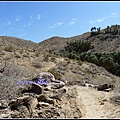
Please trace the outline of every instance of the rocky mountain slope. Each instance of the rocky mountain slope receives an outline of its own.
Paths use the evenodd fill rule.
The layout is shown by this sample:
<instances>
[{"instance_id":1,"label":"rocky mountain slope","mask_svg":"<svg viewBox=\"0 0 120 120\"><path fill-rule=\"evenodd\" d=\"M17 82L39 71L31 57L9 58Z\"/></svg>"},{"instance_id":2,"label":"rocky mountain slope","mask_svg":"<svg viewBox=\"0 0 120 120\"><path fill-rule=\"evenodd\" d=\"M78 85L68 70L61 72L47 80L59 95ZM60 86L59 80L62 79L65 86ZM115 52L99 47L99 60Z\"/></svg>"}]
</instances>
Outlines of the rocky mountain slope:
<instances>
[{"instance_id":1,"label":"rocky mountain slope","mask_svg":"<svg viewBox=\"0 0 120 120\"><path fill-rule=\"evenodd\" d=\"M120 32L120 27L118 24L116 28L116 25L112 25L110 26L106 26L108 27L99 31L102 31L98 34L91 36L91 32L88 32L81 35L71 37L67 38L57 37L58 36L54 37L53 37L43 41L38 44L36 49L39 49L42 53L42 51L45 52L45 51L48 52L58 52L65 49L63 48L65 47L67 42L69 42L73 40L86 40L91 42L94 47L91 51L94 52L105 52L120 51L120 37L119 30ZM116 30L119 32L117 34L113 34L115 29ZM106 31L108 30L108 32L104 32ZM96 32L98 31L94 31L92 32Z\"/></svg>"},{"instance_id":2,"label":"rocky mountain slope","mask_svg":"<svg viewBox=\"0 0 120 120\"><path fill-rule=\"evenodd\" d=\"M91 41L94 46L94 48L90 50L94 52L97 51L103 52L119 51L120 45L119 34L113 36L111 33L105 34L100 34L93 36L89 36L92 34L89 32L78 36L70 37L72 38L53 37L38 44L33 42L11 37L3 36L0 37L0 91L2 91L0 95L0 118L120 118L120 85L119 80L120 82L120 77L114 75L110 73L105 69L92 63L84 62L76 60L71 60L67 58L63 58L50 53L54 52L58 52L64 49L64 47L68 41L73 40L87 40ZM44 87L39 86L37 90L41 90L43 91L39 93L28 91L30 92L21 93L21 87L17 86L18 80L30 80L42 72L49 72L53 74L57 80L63 81L66 85L64 87L57 89L43 90ZM90 86L96 86L106 84L114 86L112 90L108 92L104 91L99 91Z\"/></svg>"},{"instance_id":3,"label":"rocky mountain slope","mask_svg":"<svg viewBox=\"0 0 120 120\"><path fill-rule=\"evenodd\" d=\"M45 40L41 42L37 45L36 49L42 52L42 53L47 52L58 52L64 49L64 45L65 46L68 44L66 43L72 40L85 40L89 35L90 37L90 33L88 32L89 33L85 33L81 35L75 36L69 38L65 38L56 36Z\"/></svg>"}]
</instances>

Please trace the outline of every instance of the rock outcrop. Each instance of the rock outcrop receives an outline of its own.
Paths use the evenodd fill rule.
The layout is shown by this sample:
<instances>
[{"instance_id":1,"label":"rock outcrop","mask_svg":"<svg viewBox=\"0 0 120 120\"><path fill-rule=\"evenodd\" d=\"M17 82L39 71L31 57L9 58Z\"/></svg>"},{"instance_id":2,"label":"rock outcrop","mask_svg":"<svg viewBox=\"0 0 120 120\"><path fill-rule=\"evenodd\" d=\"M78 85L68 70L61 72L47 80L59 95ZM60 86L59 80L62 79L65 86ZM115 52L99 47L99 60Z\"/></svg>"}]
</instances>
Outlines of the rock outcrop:
<instances>
[{"instance_id":1,"label":"rock outcrop","mask_svg":"<svg viewBox=\"0 0 120 120\"><path fill-rule=\"evenodd\" d=\"M57 80L55 80L53 75L48 73L48 74L43 73L39 75L38 79L39 77L40 79L42 74L42 76L42 79L45 74L47 77L47 79L49 83L46 87L50 86L50 89L46 89L45 90L46 86L35 83L29 84L25 86L21 86L20 89L22 89L18 92L21 92L19 97L12 100L7 103L6 101L1 101L0 104L0 118L74 118L73 110L75 113L75 109L76 110L80 112L76 112L75 118L79 118L81 117L80 110L78 110L77 105L74 101L75 97L73 98L70 97L72 92L76 92L74 91L71 89L70 91L63 87L65 85L61 85L61 82ZM69 106L69 114L66 113L66 104L68 108ZM57 87L58 84L60 84L60 87ZM37 79L33 79L33 81L35 80ZM51 77L48 76L51 75ZM75 104L70 104L73 103Z\"/></svg>"}]
</instances>

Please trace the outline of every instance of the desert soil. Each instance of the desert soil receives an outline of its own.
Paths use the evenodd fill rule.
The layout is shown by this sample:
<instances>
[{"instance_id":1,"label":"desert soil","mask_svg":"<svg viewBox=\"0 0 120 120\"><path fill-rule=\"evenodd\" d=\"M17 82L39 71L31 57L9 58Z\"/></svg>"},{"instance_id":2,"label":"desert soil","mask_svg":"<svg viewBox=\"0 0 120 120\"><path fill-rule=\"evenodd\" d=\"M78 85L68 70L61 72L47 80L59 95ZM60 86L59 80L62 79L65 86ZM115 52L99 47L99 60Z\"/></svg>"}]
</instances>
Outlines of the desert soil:
<instances>
[{"instance_id":1,"label":"desert soil","mask_svg":"<svg viewBox=\"0 0 120 120\"><path fill-rule=\"evenodd\" d=\"M116 106L110 103L110 98L113 94L113 92L108 92L98 91L92 88L83 87L81 86L75 85L71 87L75 87L77 92L76 100L80 110L81 110L82 116L81 118L120 118L120 107L116 105Z\"/></svg>"}]
</instances>

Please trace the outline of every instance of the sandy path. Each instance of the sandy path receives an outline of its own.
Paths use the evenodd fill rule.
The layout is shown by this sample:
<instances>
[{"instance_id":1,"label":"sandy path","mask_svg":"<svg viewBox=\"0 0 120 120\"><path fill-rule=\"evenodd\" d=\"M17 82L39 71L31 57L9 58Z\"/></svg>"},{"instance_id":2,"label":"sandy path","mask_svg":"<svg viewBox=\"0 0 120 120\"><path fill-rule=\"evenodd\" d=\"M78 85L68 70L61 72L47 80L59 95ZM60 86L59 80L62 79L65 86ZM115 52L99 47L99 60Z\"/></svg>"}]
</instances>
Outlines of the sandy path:
<instances>
[{"instance_id":1,"label":"sandy path","mask_svg":"<svg viewBox=\"0 0 120 120\"><path fill-rule=\"evenodd\" d=\"M47 71L52 68L56 66L56 64L52 62L43 62L44 67L40 69L42 70L40 71Z\"/></svg>"},{"instance_id":2,"label":"sandy path","mask_svg":"<svg viewBox=\"0 0 120 120\"><path fill-rule=\"evenodd\" d=\"M116 118L120 117L120 109L117 105L116 107L112 104L109 102L109 98L112 94L112 92L106 92L98 91L92 88L83 87L79 86L76 85L76 89L78 93L77 98L77 100L76 98L79 108L80 106L79 110L80 108L82 113L82 118Z\"/></svg>"},{"instance_id":3,"label":"sandy path","mask_svg":"<svg viewBox=\"0 0 120 120\"><path fill-rule=\"evenodd\" d=\"M109 92L98 91L93 88L89 88L76 85L74 85L70 87L74 88L75 86L76 90L76 94L77 94L76 98L76 102L78 106L78 107L82 114L82 118L120 118L120 108L119 106L115 106L109 102L110 100L109 98L113 95L113 91ZM43 71L46 71L53 67L54 67L57 65L53 62L45 62L44 65ZM62 61L64 60L62 59L57 59L57 62ZM68 86L65 86L65 88L69 88Z\"/></svg>"}]
</instances>

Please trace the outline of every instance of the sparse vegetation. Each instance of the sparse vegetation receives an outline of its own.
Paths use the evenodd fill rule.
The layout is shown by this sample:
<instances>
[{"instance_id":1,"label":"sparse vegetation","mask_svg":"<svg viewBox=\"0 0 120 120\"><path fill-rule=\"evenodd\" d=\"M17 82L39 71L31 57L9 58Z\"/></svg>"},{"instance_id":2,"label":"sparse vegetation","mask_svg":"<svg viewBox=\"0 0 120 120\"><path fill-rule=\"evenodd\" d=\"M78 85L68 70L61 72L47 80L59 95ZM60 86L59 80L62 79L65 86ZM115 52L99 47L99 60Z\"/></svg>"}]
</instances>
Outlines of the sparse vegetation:
<instances>
[{"instance_id":1,"label":"sparse vegetation","mask_svg":"<svg viewBox=\"0 0 120 120\"><path fill-rule=\"evenodd\" d=\"M51 62L55 62L56 58L55 60L55 57L51 57Z\"/></svg>"},{"instance_id":2,"label":"sparse vegetation","mask_svg":"<svg viewBox=\"0 0 120 120\"><path fill-rule=\"evenodd\" d=\"M55 79L60 79L61 78L61 74L57 71L53 69L47 71L51 73L54 75Z\"/></svg>"},{"instance_id":3,"label":"sparse vegetation","mask_svg":"<svg viewBox=\"0 0 120 120\"><path fill-rule=\"evenodd\" d=\"M22 56L25 57L29 58L29 55L27 53L23 53Z\"/></svg>"},{"instance_id":4,"label":"sparse vegetation","mask_svg":"<svg viewBox=\"0 0 120 120\"><path fill-rule=\"evenodd\" d=\"M4 46L3 43L1 47L0 58L0 62L1 66L6 60L6 65L4 71L0 73L0 91L5 91L1 93L0 101L1 99L9 100L14 98L18 96L18 87L16 84L18 80L29 79L34 78L38 73L46 71L52 73L55 77L55 79L60 79L66 83L66 85L82 85L86 81L93 84L97 84L108 83L116 85L117 83L116 92L120 92L119 88L120 66L120 52L119 43L120 45L119 38L119 26L114 26L110 27L107 27L106 30L102 31L97 27L95 32L94 29L91 37L91 33L87 33L82 35L69 38L64 38L56 37L44 42L37 44L27 42L29 41L24 41L20 40L18 41L8 37L4 38ZM111 98L111 102L119 105L119 97L118 95L113 98ZM105 44L107 47L101 46ZM9 43L9 39L11 40ZM99 52L97 51L102 50ZM110 49L107 48L110 47ZM54 41L55 38L55 43ZM0 69L1 70L2 66Z\"/></svg>"},{"instance_id":5,"label":"sparse vegetation","mask_svg":"<svg viewBox=\"0 0 120 120\"><path fill-rule=\"evenodd\" d=\"M116 25L118 24L115 25L110 27L111 26L107 26L107 28L103 31L105 32L101 32L100 29L102 28L98 27L100 28L92 27L91 30L91 36L93 36L98 35L102 33L103 34L110 34L115 35L120 34L120 30L119 29L120 25ZM93 30L94 30L94 31L93 32ZM95 31L96 30L98 31Z\"/></svg>"},{"instance_id":6,"label":"sparse vegetation","mask_svg":"<svg viewBox=\"0 0 120 120\"><path fill-rule=\"evenodd\" d=\"M22 49L19 50L21 55L23 53L23 49Z\"/></svg>"},{"instance_id":7,"label":"sparse vegetation","mask_svg":"<svg viewBox=\"0 0 120 120\"><path fill-rule=\"evenodd\" d=\"M13 46L9 45L10 46L7 46L3 49L8 52L13 52L14 50Z\"/></svg>"},{"instance_id":8,"label":"sparse vegetation","mask_svg":"<svg viewBox=\"0 0 120 120\"><path fill-rule=\"evenodd\" d=\"M104 67L104 68L110 72L115 75L120 76L120 52L104 53L96 53L88 52L84 52L80 54L76 53L72 54L74 53L68 53L68 54L67 58L68 57L71 59L75 59L83 61L92 62L90 63L95 63L96 65ZM63 53L63 57L64 56L66 57L66 53L65 56Z\"/></svg>"},{"instance_id":9,"label":"sparse vegetation","mask_svg":"<svg viewBox=\"0 0 120 120\"><path fill-rule=\"evenodd\" d=\"M42 66L40 62L32 62L33 67L37 68L41 68Z\"/></svg>"},{"instance_id":10,"label":"sparse vegetation","mask_svg":"<svg viewBox=\"0 0 120 120\"><path fill-rule=\"evenodd\" d=\"M47 55L45 55L43 61L44 61L48 62L49 60L49 56Z\"/></svg>"}]
</instances>

